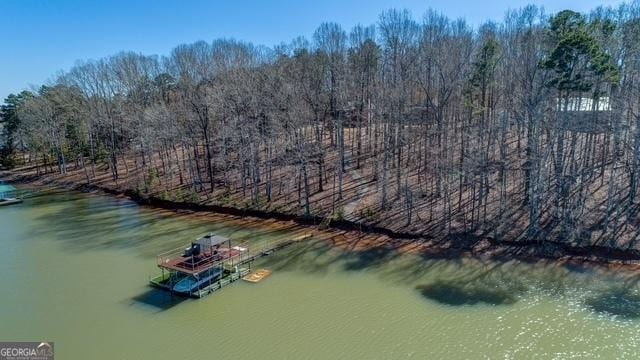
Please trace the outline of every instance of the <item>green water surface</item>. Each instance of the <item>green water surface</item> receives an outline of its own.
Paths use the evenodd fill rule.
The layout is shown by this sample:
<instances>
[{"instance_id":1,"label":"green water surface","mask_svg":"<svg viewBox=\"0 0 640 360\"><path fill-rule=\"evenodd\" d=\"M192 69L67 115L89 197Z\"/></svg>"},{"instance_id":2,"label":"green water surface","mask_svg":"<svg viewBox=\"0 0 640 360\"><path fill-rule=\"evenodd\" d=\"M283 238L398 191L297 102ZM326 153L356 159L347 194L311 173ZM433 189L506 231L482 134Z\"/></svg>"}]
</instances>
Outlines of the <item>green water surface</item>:
<instances>
[{"instance_id":1,"label":"green water surface","mask_svg":"<svg viewBox=\"0 0 640 360\"><path fill-rule=\"evenodd\" d=\"M292 236L288 231L246 227L233 223L162 214L124 200L64 192L40 194L19 205L0 208L0 341L55 341L56 359L472 359L493 358L522 359L565 359L570 358L637 359L640 353L640 291L634 274L605 272L576 266L557 266L511 262L484 262L466 259L428 259L379 250L355 253L328 247L324 241L312 240L286 249L255 265L275 271L267 280L257 284L238 282L202 300L179 300L147 286L148 276L156 273L154 254L183 245L199 234L210 230L238 239L260 242Z\"/></svg>"}]
</instances>

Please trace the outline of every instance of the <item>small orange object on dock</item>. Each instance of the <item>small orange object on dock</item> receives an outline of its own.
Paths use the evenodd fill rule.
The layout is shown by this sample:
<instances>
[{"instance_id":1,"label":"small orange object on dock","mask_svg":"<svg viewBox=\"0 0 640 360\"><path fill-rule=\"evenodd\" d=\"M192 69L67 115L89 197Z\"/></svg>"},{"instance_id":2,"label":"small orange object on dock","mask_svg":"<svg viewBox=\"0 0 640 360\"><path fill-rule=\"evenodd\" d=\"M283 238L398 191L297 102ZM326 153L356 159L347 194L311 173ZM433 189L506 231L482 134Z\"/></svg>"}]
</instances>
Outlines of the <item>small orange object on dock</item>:
<instances>
[{"instance_id":1,"label":"small orange object on dock","mask_svg":"<svg viewBox=\"0 0 640 360\"><path fill-rule=\"evenodd\" d=\"M271 270L265 269L260 269L256 271L244 277L243 276L243 280L250 282L255 283L259 282L269 276L272 272Z\"/></svg>"}]
</instances>

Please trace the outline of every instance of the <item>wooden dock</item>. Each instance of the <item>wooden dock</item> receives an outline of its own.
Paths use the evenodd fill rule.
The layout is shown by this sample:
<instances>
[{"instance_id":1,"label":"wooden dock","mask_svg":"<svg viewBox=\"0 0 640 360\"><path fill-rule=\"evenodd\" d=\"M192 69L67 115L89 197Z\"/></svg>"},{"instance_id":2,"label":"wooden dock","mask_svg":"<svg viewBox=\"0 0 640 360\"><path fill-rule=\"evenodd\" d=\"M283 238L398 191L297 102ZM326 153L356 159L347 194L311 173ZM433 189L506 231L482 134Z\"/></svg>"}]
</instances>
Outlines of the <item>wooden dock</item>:
<instances>
[{"instance_id":1,"label":"wooden dock","mask_svg":"<svg viewBox=\"0 0 640 360\"><path fill-rule=\"evenodd\" d=\"M158 261L158 265L168 270L173 270L188 274L198 274L216 265L225 263L226 261L235 260L241 262L242 260L242 252L236 249L230 248L221 248L217 250L218 254L214 255L209 252L205 252L199 259L194 261L192 258L186 258L178 256L166 259L161 257Z\"/></svg>"},{"instance_id":2,"label":"wooden dock","mask_svg":"<svg viewBox=\"0 0 640 360\"><path fill-rule=\"evenodd\" d=\"M249 256L231 256L219 262L221 263L232 258L236 260L233 264L234 271L227 269L224 276L210 285L199 290L195 291L190 294L191 297L200 298L221 289L226 286L240 279L243 279L249 282L256 283L268 277L272 272L266 269L261 269L252 273L250 268L253 261L265 256L267 256L281 249L312 237L313 233L306 233L292 239L275 243L274 245ZM163 274L149 279L151 285L168 291L172 291L170 274L166 270ZM157 264L163 269L177 271L184 274L192 274L195 270L182 268L165 259L160 257Z\"/></svg>"},{"instance_id":3,"label":"wooden dock","mask_svg":"<svg viewBox=\"0 0 640 360\"><path fill-rule=\"evenodd\" d=\"M272 274L272 271L267 269L260 269L242 278L246 281L253 283L257 283L263 280L267 277Z\"/></svg>"},{"instance_id":4,"label":"wooden dock","mask_svg":"<svg viewBox=\"0 0 640 360\"><path fill-rule=\"evenodd\" d=\"M239 264L244 264L252 262L262 257L270 255L275 252L298 242L311 238L314 235L311 233L306 233L296 237L292 239L281 242L275 245L264 250L258 252L239 262Z\"/></svg>"}]
</instances>

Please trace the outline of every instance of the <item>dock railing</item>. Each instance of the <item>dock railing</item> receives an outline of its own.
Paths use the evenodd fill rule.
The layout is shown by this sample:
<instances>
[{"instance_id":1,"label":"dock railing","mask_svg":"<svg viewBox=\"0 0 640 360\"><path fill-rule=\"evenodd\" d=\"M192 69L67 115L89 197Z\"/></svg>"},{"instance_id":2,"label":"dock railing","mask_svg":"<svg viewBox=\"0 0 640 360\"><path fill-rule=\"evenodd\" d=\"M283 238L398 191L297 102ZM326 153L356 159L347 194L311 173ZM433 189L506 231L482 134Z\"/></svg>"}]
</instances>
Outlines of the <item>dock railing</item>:
<instances>
[{"instance_id":1,"label":"dock railing","mask_svg":"<svg viewBox=\"0 0 640 360\"><path fill-rule=\"evenodd\" d=\"M195 256L189 257L183 257L185 246L166 251L157 255L156 259L158 267L178 271L183 271L189 273L200 272L221 265L236 265L246 261L250 257L249 242L244 242L239 244L234 244L230 247L222 247L217 250L221 253L216 256L203 256L199 258Z\"/></svg>"}]
</instances>

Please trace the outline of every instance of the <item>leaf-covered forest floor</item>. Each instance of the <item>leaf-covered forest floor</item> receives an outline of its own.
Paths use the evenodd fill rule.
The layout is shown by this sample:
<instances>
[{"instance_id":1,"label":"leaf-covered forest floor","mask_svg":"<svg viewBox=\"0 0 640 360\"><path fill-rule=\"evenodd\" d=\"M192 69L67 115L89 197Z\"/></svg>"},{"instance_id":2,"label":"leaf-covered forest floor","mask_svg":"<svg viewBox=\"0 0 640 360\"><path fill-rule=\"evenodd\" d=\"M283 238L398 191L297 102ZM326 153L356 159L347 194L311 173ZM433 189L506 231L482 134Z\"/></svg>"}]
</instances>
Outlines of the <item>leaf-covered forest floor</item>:
<instances>
[{"instance_id":1,"label":"leaf-covered forest floor","mask_svg":"<svg viewBox=\"0 0 640 360\"><path fill-rule=\"evenodd\" d=\"M627 220L615 243L598 241L598 222L601 212L587 213L594 225L586 241L561 242L553 240L553 229L548 230L549 238L545 241L527 239L525 235L527 226L525 210L516 205L521 201L516 182L511 182L508 190L514 206L503 212L500 222L491 221L499 209L496 196L486 205L486 217L492 226L472 226L470 219L453 211L450 219L442 219L447 213L442 208L443 204L425 191L414 194L412 222L408 224L403 199L394 188L395 169L389 169L388 193L390 205L384 210L380 209L380 179L374 175L373 166L369 166L371 159L361 158L359 170L355 160L348 155L345 162L342 198L337 197L335 169L338 153L327 146L323 191L319 191L317 172L310 174L311 201L313 218L309 219L303 216L303 207L297 192L296 167L285 165L275 169L271 201L251 201L251 185L242 190L239 177L219 171L214 192L209 192L205 183L200 191L192 191L186 180L180 186L178 174L164 174L157 158L155 178L149 179L149 169L145 173L132 157L126 157L126 167L120 162L118 182L114 181L107 165L97 165L89 183L87 183L87 171L79 164L69 164L66 176L59 174L53 166L45 172L41 164L38 171L34 165L20 167L0 175L7 181L39 186L45 185L123 195L145 204L171 210L194 210L196 214L225 213L259 222L269 219L272 224L286 224L316 229L327 218L333 219L322 238L351 251L379 254L413 252L429 258L470 256L489 259L520 259L530 261L550 259L566 262L584 261L629 266L640 264L640 252L636 243L636 225L631 218ZM428 170L409 167L409 174L403 179L416 189L427 189L436 185L422 174ZM453 207L470 206L463 201L469 196L464 192L460 203L453 201ZM595 180L591 192L597 195L603 191ZM593 203L590 207L602 210L604 205ZM548 221L551 213L548 209L542 218ZM264 184L259 185L260 194L264 194ZM458 200L458 193L451 196ZM142 191L141 184L147 184Z\"/></svg>"}]
</instances>

